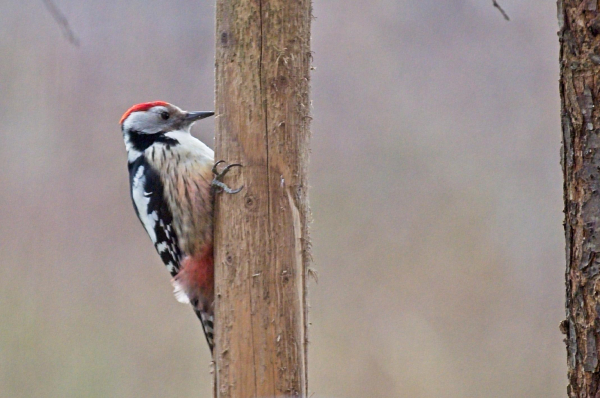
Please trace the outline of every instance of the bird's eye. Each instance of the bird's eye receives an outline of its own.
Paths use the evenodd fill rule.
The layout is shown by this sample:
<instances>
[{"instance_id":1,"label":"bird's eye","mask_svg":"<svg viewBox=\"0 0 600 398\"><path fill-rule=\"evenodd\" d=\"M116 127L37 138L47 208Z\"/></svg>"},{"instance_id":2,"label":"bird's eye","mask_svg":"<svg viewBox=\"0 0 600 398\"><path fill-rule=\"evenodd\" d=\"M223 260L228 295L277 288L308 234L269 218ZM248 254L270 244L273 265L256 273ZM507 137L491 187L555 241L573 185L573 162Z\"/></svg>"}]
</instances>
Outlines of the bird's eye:
<instances>
[{"instance_id":1,"label":"bird's eye","mask_svg":"<svg viewBox=\"0 0 600 398\"><path fill-rule=\"evenodd\" d=\"M164 111L162 113L161 111L161 115L160 113L162 119L164 120L168 120L170 116L170 114L168 112Z\"/></svg>"}]
</instances>

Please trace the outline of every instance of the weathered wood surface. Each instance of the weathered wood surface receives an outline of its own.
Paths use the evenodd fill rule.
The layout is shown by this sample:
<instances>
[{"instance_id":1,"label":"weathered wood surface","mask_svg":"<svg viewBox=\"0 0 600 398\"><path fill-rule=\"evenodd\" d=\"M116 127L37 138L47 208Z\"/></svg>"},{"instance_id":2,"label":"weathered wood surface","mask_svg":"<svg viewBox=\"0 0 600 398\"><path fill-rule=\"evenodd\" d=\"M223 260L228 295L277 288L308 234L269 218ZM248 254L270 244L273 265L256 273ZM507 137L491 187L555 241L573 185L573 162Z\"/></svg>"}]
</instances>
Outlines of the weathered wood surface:
<instances>
[{"instance_id":1,"label":"weathered wood surface","mask_svg":"<svg viewBox=\"0 0 600 398\"><path fill-rule=\"evenodd\" d=\"M243 164L244 169L235 169L224 179L231 187L245 186L238 195L217 194L215 214L216 322L216 346L215 350L217 397L254 397L306 396L307 386L306 341L307 309L306 300L306 272L309 260L307 177L310 114L309 87L311 4L308 0L293 1L276 0L217 0L216 49L216 158Z\"/></svg>"},{"instance_id":2,"label":"weathered wood surface","mask_svg":"<svg viewBox=\"0 0 600 398\"><path fill-rule=\"evenodd\" d=\"M600 74L600 17L597 0L558 0L559 37L560 43L560 86L563 141L561 156L564 178L565 225L566 247L566 320L562 322L561 329L566 335L568 374L568 397L600 397L600 370L598 364L598 354L600 331L600 239L599 223L600 211L600 85L598 81Z\"/></svg>"}]
</instances>

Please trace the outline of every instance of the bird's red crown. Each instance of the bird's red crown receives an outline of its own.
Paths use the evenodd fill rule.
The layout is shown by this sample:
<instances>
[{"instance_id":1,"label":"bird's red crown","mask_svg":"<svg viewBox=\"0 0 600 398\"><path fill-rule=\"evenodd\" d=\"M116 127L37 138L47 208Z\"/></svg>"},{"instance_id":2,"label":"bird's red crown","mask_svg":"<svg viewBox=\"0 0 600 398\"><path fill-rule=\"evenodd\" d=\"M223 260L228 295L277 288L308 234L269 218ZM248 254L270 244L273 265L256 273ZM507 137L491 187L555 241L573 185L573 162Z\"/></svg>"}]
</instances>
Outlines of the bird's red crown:
<instances>
[{"instance_id":1,"label":"bird's red crown","mask_svg":"<svg viewBox=\"0 0 600 398\"><path fill-rule=\"evenodd\" d=\"M122 124L129 115L134 112L142 111L146 111L151 108L157 106L165 106L169 105L166 102L162 101L152 101L154 102L149 102L137 104L133 106L126 111L121 118L119 123Z\"/></svg>"}]
</instances>

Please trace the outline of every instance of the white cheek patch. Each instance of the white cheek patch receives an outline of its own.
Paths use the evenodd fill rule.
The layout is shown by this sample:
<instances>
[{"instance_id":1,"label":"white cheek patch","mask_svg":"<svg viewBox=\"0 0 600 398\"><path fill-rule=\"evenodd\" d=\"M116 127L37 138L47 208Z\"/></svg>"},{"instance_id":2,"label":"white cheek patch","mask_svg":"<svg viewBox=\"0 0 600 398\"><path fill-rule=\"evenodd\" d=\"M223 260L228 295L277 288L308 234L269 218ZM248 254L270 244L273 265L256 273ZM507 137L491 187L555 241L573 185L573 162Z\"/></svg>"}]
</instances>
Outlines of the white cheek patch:
<instances>
[{"instance_id":1,"label":"white cheek patch","mask_svg":"<svg viewBox=\"0 0 600 398\"><path fill-rule=\"evenodd\" d=\"M131 113L128 118L124 121L123 125L124 131L133 130L142 133L152 134L160 132L163 125L162 122L158 117L156 113L152 112L142 111Z\"/></svg>"},{"instance_id":2,"label":"white cheek patch","mask_svg":"<svg viewBox=\"0 0 600 398\"><path fill-rule=\"evenodd\" d=\"M153 243L156 243L156 234L155 229L156 221L158 218L154 211L151 216L148 213L148 205L150 201L150 198L146 196L144 187L145 183L144 166L139 166L133 179L132 190L132 194L133 200L138 211L139 217L142 223Z\"/></svg>"}]
</instances>

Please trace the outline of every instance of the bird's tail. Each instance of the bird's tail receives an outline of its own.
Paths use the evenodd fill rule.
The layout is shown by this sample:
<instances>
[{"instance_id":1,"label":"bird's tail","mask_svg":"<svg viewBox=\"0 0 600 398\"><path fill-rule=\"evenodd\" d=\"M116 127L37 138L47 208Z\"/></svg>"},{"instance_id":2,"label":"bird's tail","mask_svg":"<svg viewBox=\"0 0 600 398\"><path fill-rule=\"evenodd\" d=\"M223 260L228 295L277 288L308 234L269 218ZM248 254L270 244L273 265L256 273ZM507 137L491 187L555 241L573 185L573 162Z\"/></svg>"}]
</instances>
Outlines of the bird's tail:
<instances>
[{"instance_id":1,"label":"bird's tail","mask_svg":"<svg viewBox=\"0 0 600 398\"><path fill-rule=\"evenodd\" d=\"M181 262L181 267L178 273L173 277L172 282L176 299L182 303L187 303L191 304L196 314L200 320L212 354L214 346L214 313L213 308L214 286L214 273L212 251L209 247L209 251L195 257L186 256Z\"/></svg>"},{"instance_id":2,"label":"bird's tail","mask_svg":"<svg viewBox=\"0 0 600 398\"><path fill-rule=\"evenodd\" d=\"M214 347L214 312L205 310L204 305L197 303L192 303L194 310L201 322L203 329L205 335L212 355Z\"/></svg>"},{"instance_id":3,"label":"bird's tail","mask_svg":"<svg viewBox=\"0 0 600 398\"><path fill-rule=\"evenodd\" d=\"M214 346L214 312L211 308L212 306L208 305L202 300L196 296L189 297L184 288L178 281L177 276L172 281L175 288L174 294L178 301L182 303L191 304L196 314L200 320L210 349L212 354Z\"/></svg>"}]
</instances>

